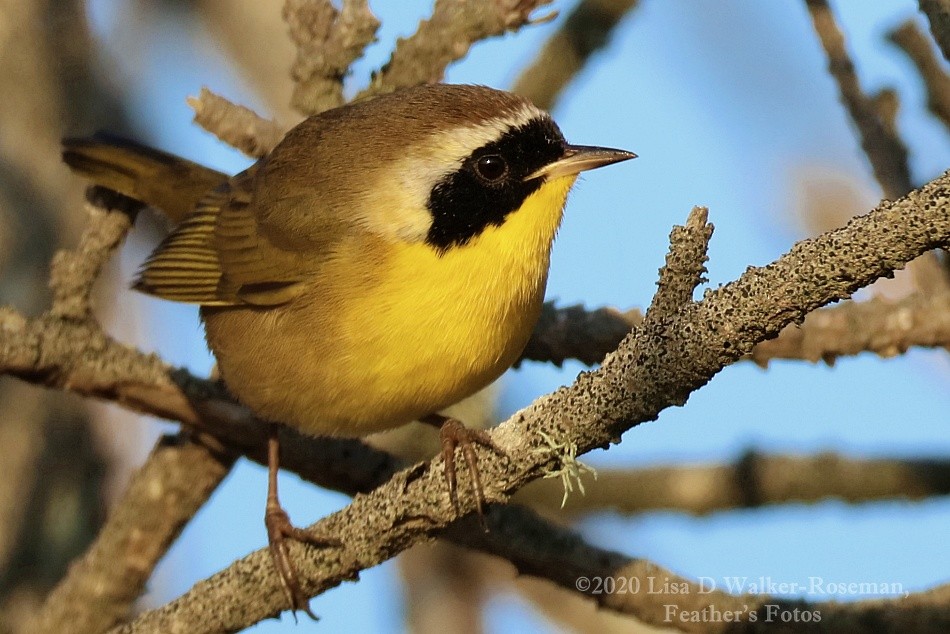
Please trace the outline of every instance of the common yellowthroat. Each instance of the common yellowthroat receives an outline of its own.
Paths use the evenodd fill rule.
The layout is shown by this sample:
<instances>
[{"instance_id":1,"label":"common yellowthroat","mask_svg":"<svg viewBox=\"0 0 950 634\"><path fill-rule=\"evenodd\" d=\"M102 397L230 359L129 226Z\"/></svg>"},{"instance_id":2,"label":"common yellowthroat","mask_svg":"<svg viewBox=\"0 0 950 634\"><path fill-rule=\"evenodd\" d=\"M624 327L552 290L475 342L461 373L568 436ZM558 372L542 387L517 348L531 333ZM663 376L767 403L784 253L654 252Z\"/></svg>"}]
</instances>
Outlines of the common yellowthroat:
<instances>
[{"instance_id":1,"label":"common yellowthroat","mask_svg":"<svg viewBox=\"0 0 950 634\"><path fill-rule=\"evenodd\" d=\"M420 419L442 423L431 415L481 389L506 371L523 350L541 309L553 241L570 188L580 172L636 157L619 149L569 145L550 116L516 95L480 86L434 84L420 86L349 105L308 118L289 131L273 152L233 178L180 158L129 142L97 139L65 140L64 161L98 184L160 208L182 221L145 262L133 287L157 297L200 305L209 344L228 389L260 417L315 435L362 436ZM274 557L293 608L306 608L282 539L313 539L292 526L276 501L277 444L272 432L267 524ZM450 492L454 492L454 448L459 443L477 484L472 443L489 441L453 421L442 427Z\"/></svg>"}]
</instances>

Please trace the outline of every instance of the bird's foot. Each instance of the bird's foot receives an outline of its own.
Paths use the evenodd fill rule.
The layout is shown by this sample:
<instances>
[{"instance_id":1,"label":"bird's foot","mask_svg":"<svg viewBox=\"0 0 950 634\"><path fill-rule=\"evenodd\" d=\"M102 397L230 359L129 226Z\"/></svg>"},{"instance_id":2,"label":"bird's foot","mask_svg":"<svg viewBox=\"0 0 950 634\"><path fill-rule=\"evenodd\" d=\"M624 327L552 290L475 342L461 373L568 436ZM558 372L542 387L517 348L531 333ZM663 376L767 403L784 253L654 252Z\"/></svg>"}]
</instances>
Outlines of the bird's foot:
<instances>
[{"instance_id":1,"label":"bird's foot","mask_svg":"<svg viewBox=\"0 0 950 634\"><path fill-rule=\"evenodd\" d=\"M290 522L289 517L281 506L268 504L265 513L265 525L267 530L270 553L282 585L283 589L295 618L297 610L301 610L314 620L319 620L309 607L309 599L301 588L298 575L288 550L288 541L293 540L319 548L342 546L341 542L335 538L319 536L295 526Z\"/></svg>"},{"instance_id":2,"label":"bird's foot","mask_svg":"<svg viewBox=\"0 0 950 634\"><path fill-rule=\"evenodd\" d=\"M479 473L477 456L473 445L481 445L501 455L506 455L491 439L490 435L484 430L465 427L459 420L438 415L432 415L425 418L423 422L439 426L440 430L441 452L444 464L444 473L451 501L457 513L460 511L457 488L455 453L456 448L461 449L462 456L469 472L477 512L484 528L484 516L485 496Z\"/></svg>"}]
</instances>

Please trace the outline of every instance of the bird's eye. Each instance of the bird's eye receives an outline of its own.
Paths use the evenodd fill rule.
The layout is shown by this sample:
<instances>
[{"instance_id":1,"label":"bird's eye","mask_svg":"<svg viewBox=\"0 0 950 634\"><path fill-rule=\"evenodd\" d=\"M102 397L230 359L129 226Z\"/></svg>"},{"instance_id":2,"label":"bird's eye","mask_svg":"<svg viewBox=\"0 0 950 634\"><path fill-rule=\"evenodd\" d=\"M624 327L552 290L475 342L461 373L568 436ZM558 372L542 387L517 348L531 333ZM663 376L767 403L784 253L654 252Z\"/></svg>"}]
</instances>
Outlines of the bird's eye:
<instances>
[{"instance_id":1,"label":"bird's eye","mask_svg":"<svg viewBox=\"0 0 950 634\"><path fill-rule=\"evenodd\" d=\"M475 170L479 176L489 182L496 182L502 179L508 173L508 167L507 163L503 157L496 154L479 157L475 164Z\"/></svg>"}]
</instances>

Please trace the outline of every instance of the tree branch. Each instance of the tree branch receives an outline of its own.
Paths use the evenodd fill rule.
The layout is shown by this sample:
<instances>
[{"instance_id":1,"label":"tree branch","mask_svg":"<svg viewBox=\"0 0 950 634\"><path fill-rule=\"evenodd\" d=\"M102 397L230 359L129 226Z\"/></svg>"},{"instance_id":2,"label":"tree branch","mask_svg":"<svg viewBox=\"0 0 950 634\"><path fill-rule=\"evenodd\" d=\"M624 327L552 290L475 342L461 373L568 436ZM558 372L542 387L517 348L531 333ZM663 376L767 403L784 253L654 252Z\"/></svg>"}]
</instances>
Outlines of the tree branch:
<instances>
[{"instance_id":1,"label":"tree branch","mask_svg":"<svg viewBox=\"0 0 950 634\"><path fill-rule=\"evenodd\" d=\"M941 348L950 350L950 292L932 296L921 293L915 293L897 301L876 297L864 302L850 302L811 313L801 326L789 326L775 339L761 343L751 352L751 359L764 368L771 359L797 359L832 364L839 356L852 356L869 351L885 359L906 352L910 347Z\"/></svg>"},{"instance_id":2,"label":"tree branch","mask_svg":"<svg viewBox=\"0 0 950 634\"><path fill-rule=\"evenodd\" d=\"M741 351L817 305L844 295L911 256L890 244L875 261L848 260L838 268L838 243L831 244L830 269L806 259L794 266L806 269L798 280L814 284L801 295L792 287L762 310L745 299L762 300L761 285L788 281L789 270L770 280L748 280L731 295L720 289L699 303L692 302L692 292L700 280L705 242L693 258L680 251L675 238L672 255L661 277L660 289L643 326L600 371L582 376L576 385L547 399L495 434L510 446L528 451L512 455L508 465L494 456L481 456L491 476L492 500L503 501L516 489L561 461L559 454L539 445L540 432L583 450L607 442L670 404L678 404ZM56 261L52 283L57 297L50 312L33 321L0 307L0 369L31 381L122 401L128 405L188 421L254 453L261 448L259 422L236 405L214 384L200 381L110 339L90 317L89 290L105 257L124 232L113 214L105 214L90 225L80 247L83 257L63 256ZM362 504L363 516L339 514L327 524L355 530L353 543L345 545L326 577L311 577L310 586L330 585L442 529L452 538L478 540L471 521L456 522L447 507L437 462L403 472L380 493L358 497L353 507ZM520 538L535 519L528 515L521 525L510 521L519 509L494 508L490 516L496 535L485 539L482 547L500 554L514 542L504 531L517 525ZM394 462L368 452L358 455L364 471L338 477L352 488L357 481L368 489L393 470ZM920 241L948 245L943 223L929 231L912 221L899 229L913 252ZM279 608L280 603L270 603L274 582L267 559L263 601L226 616L247 619L249 612ZM658 624L655 603L638 601L620 607ZM580 543L588 571L609 560L608 553ZM359 443L333 442L318 446L346 454L342 464L361 451ZM664 570L618 555L618 563L631 574ZM506 555L527 572L538 563L523 549ZM929 204L946 210L947 185L943 182ZM290 446L310 451L317 444L290 434ZM641 365L652 371L670 369L652 382L642 380ZM933 627L942 613L910 611ZM871 615L870 623L896 624L891 614ZM916 598L920 602L947 595L943 588ZM245 134L250 149L260 151L253 131ZM536 568L552 578L572 569L567 565L560 571ZM513 15L533 4L523 0L510 9ZM327 466L310 467L327 480ZM577 578L562 577L562 584L573 588ZM872 243L858 243L857 253L872 248ZM211 620L218 618L217 609L222 604L212 603ZM374 507L380 499L392 501L392 506ZM568 537L549 534L554 545ZM685 257L685 268L668 265ZM848 243L841 250L849 253L857 245ZM696 351L708 353L692 364ZM298 456L290 457L289 465L304 461ZM555 530L542 522L537 531ZM343 5L355 7L366 3L348 2ZM456 39L453 46L469 48ZM369 529L384 529L374 536ZM245 581L230 579L239 587Z\"/></svg>"},{"instance_id":3,"label":"tree branch","mask_svg":"<svg viewBox=\"0 0 950 634\"><path fill-rule=\"evenodd\" d=\"M628 514L637 514L658 510L668 510L700 515L729 510L800 502L811 503L834 498L850 503L860 503L888 499L922 499L950 494L950 460L854 459L831 453L800 457L762 454L750 450L737 462L730 464L691 465L619 470L598 470L597 485L589 487L584 496L573 496L564 509L560 509L563 492L559 481L549 479L534 482L516 495L514 500L546 512L574 515L606 511Z\"/></svg>"},{"instance_id":4,"label":"tree branch","mask_svg":"<svg viewBox=\"0 0 950 634\"><path fill-rule=\"evenodd\" d=\"M31 516L28 500L35 494L37 481L41 479L39 472L46 436L44 419L50 417L44 408L43 396L25 384L0 380L0 447L4 448L3 459L0 463L0 570L10 570L17 558L18 550L23 547L18 538L26 532L33 530L27 522L35 522L36 518ZM0 618L0 632L6 626ZM11 583L8 577L4 584Z\"/></svg>"},{"instance_id":5,"label":"tree branch","mask_svg":"<svg viewBox=\"0 0 950 634\"><path fill-rule=\"evenodd\" d=\"M701 302L689 302L671 313L649 311L642 323L596 371L581 374L573 385L542 398L493 431L492 439L506 457L479 449L479 466L486 497L491 502L506 502L515 490L556 468L562 457L543 440L545 436L582 453L617 441L624 431L656 417L663 408L684 403L691 392L701 387L720 370L813 309L846 296L931 249L950 245L950 172L896 202L885 202L867 215L855 218L845 227L796 244L788 254L764 268L750 268L738 280L706 294ZM314 549L290 546L305 590L312 596L358 575L359 571L382 562L413 544L444 531L457 520L444 483L440 457L426 464L398 473L390 481L310 527L316 534L348 536L343 546ZM233 630L277 614L286 601L266 550L259 550L195 586L185 595L161 608L145 613L121 632ZM474 500L461 500L463 515L474 511ZM459 490L467 490L463 472Z\"/></svg>"},{"instance_id":6,"label":"tree branch","mask_svg":"<svg viewBox=\"0 0 950 634\"><path fill-rule=\"evenodd\" d=\"M643 320L642 311L635 309L623 312L610 306L587 311L581 304L557 309L554 302L545 302L537 324L519 362L528 361L551 362L560 368L566 360L575 359L589 366L600 363L606 355L615 350L626 335Z\"/></svg>"},{"instance_id":7,"label":"tree branch","mask_svg":"<svg viewBox=\"0 0 950 634\"><path fill-rule=\"evenodd\" d=\"M265 426L247 410L229 400L218 385L192 377L181 371L173 371L154 357L125 347L85 324L44 318L27 320L9 310L0 310L0 367L7 373L35 382L85 395L115 400L136 410L180 421L191 429L212 433L228 448L242 452L261 464L267 464ZM283 468L321 486L353 494L369 491L392 477L399 465L395 458L370 448L357 441L307 437L283 428L281 439ZM511 548L494 535L486 535L470 521L464 521L449 532L447 539L490 553L510 552ZM515 531L524 512L498 506L492 516L509 531ZM544 520L532 519L527 528L537 531L536 524ZM476 533L480 538L469 537L468 533ZM549 530L559 533L553 525Z\"/></svg>"},{"instance_id":8,"label":"tree branch","mask_svg":"<svg viewBox=\"0 0 950 634\"><path fill-rule=\"evenodd\" d=\"M216 385L177 373L166 380L166 387L135 384L153 370L157 359L125 348L115 342L98 338L78 325L67 322L64 331L59 332L40 322L34 326L36 333L48 333L39 346L28 345L35 340L9 327L11 320L0 319L0 332L26 342L32 357L59 365L60 371L38 372L27 378L40 379L44 376L54 385L87 394L121 398L127 404L163 416L179 416L195 428L212 430L229 446L246 451L259 462L264 462L265 436L259 423L244 409L226 400ZM464 521L453 527L445 537L456 543L508 558L518 567L569 586L573 581L564 574L563 547L565 540L573 542L580 539L569 531L548 525L525 510L512 507L498 507L491 511L492 530L484 535L472 521ZM316 483L352 493L370 490L377 483L387 479L397 464L392 458L371 450L357 442L307 438L285 429L282 444L284 448L283 466ZM603 562L604 552L590 545L580 544L574 549L573 564L568 570L583 568L583 561ZM88 348L72 349L71 357L57 359L56 355L72 348L56 340L61 338L90 342ZM106 381L91 383L87 375L99 371L110 377L113 366L120 369L111 387ZM535 545L528 552L519 553L519 545L531 536L530 541L551 544L546 554ZM604 606L610 609L635 610L639 606L621 603ZM595 496L606 483L602 483L592 492ZM269 571L269 560L265 557L263 565ZM0 361L9 359L8 354L0 354ZM587 569L590 576L602 570ZM8 347L0 345L0 351L10 351ZM524 535L513 541L512 534Z\"/></svg>"},{"instance_id":9,"label":"tree branch","mask_svg":"<svg viewBox=\"0 0 950 634\"><path fill-rule=\"evenodd\" d=\"M546 4L551 0L506 0L490 3L479 0L437 0L432 17L421 22L414 36L399 40L390 60L355 99L361 99L407 87L441 80L445 69L449 64L463 57L474 42L518 29L532 22L530 15L538 6ZM328 0L286 0L284 15L298 51L292 71L296 82L293 105L304 114L315 114L343 104L342 80L350 65L374 39L379 23L370 11L365 0L344 0L342 11L338 11ZM255 158L263 157L279 142L285 131L276 124L203 88L199 97L187 100L196 113L195 122L225 142Z\"/></svg>"},{"instance_id":10,"label":"tree branch","mask_svg":"<svg viewBox=\"0 0 950 634\"><path fill-rule=\"evenodd\" d=\"M145 463L134 475L125 493L111 513L107 522L83 557L71 566L67 575L47 597L42 608L26 626L24 632L93 634L106 631L128 618L133 603L141 594L155 567L187 523L207 500L230 470L235 457L222 455L181 435L176 437L166 436L160 440Z\"/></svg>"},{"instance_id":11,"label":"tree branch","mask_svg":"<svg viewBox=\"0 0 950 634\"><path fill-rule=\"evenodd\" d=\"M509 524L497 521L493 511L489 516L489 531L481 534L472 527L464 534L471 536L469 547L479 549L479 539L490 538L499 545L493 551L511 561L520 573L545 578L567 590L587 595L602 608L633 616L646 625L703 633L736 632L815 631L813 622L783 622L786 629L776 630L777 614L807 611L820 616L821 632L849 634L890 632L943 633L950 624L950 583L923 593L889 600L871 600L851 603L811 602L759 594L736 595L700 585L648 561L589 546L574 533L554 527L523 507L511 506ZM607 592L596 582L608 578L629 591ZM731 623L712 615L729 611L736 616ZM121 632L137 632L150 630L130 628ZM705 619L693 616L706 613Z\"/></svg>"},{"instance_id":12,"label":"tree branch","mask_svg":"<svg viewBox=\"0 0 950 634\"><path fill-rule=\"evenodd\" d=\"M432 16L421 22L416 33L409 38L399 40L390 60L356 98L361 99L407 87L441 80L445 69L449 64L463 57L474 42L518 29L532 21L530 15L538 6L546 4L551 0L507 0L489 3L481 0L437 0ZM295 81L293 104L301 113L312 115L344 104L342 79L352 63L374 39L379 23L370 11L366 0L345 0L339 12L329 0L286 0L284 15L297 49L297 57L292 70ZM285 129L249 110L203 88L198 98L189 98L188 103L195 111L195 122L222 140L252 157L259 158L271 151L284 135Z\"/></svg>"},{"instance_id":13,"label":"tree branch","mask_svg":"<svg viewBox=\"0 0 950 634\"><path fill-rule=\"evenodd\" d=\"M484 618L485 603L493 589L497 590L493 577L485 574L484 565L487 559L479 554L443 541L432 544L426 544L406 551L397 559L405 616L405 631L415 634L482 634L485 630Z\"/></svg>"}]
</instances>

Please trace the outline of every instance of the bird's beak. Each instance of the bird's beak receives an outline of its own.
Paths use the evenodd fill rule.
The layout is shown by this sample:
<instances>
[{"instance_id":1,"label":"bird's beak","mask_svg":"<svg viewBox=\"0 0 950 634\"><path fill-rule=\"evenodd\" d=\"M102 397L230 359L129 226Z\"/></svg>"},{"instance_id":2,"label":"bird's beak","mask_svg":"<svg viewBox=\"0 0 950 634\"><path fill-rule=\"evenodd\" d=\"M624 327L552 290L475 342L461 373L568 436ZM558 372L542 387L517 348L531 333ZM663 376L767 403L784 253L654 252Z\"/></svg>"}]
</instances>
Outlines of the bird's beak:
<instances>
[{"instance_id":1,"label":"bird's beak","mask_svg":"<svg viewBox=\"0 0 950 634\"><path fill-rule=\"evenodd\" d=\"M638 157L635 153L624 150L592 146L567 145L565 149L564 155L559 159L529 174L524 180L527 181L542 177L554 178L563 176L574 175L585 171Z\"/></svg>"}]
</instances>

